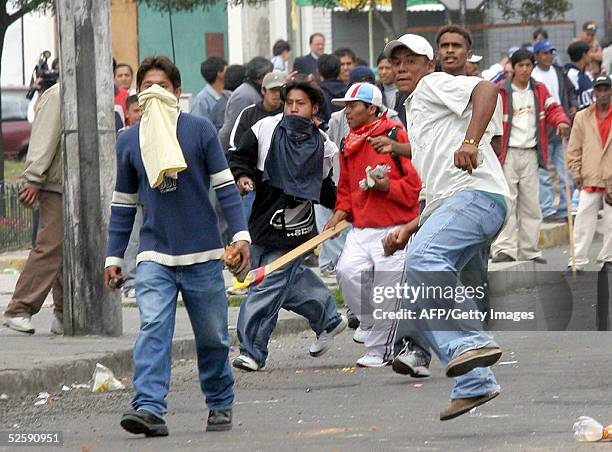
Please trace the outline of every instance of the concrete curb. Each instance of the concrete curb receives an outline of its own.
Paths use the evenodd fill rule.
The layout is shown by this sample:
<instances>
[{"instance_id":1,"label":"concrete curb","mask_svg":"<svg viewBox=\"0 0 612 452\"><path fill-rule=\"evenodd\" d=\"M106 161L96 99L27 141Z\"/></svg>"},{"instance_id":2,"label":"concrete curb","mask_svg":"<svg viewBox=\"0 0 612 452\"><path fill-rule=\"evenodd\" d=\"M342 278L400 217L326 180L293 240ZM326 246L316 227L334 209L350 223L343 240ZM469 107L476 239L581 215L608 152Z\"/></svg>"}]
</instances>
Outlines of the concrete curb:
<instances>
[{"instance_id":1,"label":"concrete curb","mask_svg":"<svg viewBox=\"0 0 612 452\"><path fill-rule=\"evenodd\" d=\"M68 360L52 365L34 369L22 370L5 370L0 373L0 393L6 393L12 398L27 395L32 395L44 391L55 394L64 385L89 382L93 374L96 363L100 363L111 369L117 378L130 377L133 369L132 356L133 347L127 347L106 353L99 353L83 359ZM280 319L272 337L277 337L285 335L299 333L310 329L308 322L305 318ZM173 340L173 362L182 359L194 359L196 355L195 350L195 343L193 338L178 338ZM235 327L230 327L230 335L232 346L236 346L238 342Z\"/></svg>"}]
</instances>

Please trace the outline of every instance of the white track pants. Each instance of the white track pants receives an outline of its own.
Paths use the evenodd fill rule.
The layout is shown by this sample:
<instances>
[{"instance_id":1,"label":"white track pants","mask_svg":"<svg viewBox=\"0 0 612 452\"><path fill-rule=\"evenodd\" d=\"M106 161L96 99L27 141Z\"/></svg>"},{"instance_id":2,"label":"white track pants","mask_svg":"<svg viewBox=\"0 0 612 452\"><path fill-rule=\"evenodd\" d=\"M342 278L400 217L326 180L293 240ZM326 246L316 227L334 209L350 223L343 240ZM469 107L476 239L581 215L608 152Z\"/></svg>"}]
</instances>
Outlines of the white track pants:
<instances>
[{"instance_id":1,"label":"white track pants","mask_svg":"<svg viewBox=\"0 0 612 452\"><path fill-rule=\"evenodd\" d=\"M401 282L405 258L405 250L397 251L393 256L385 257L383 253L382 239L390 232L400 226L394 226L386 228L354 228L348 233L345 245L336 268L338 281L344 297L344 302L359 319L361 323L360 328L370 331L365 343L369 353L380 356L385 360L393 359L394 321L385 319L376 319L376 314L394 312L398 310L399 300L394 297L377 297L377 302L374 302L374 291L376 287L395 286Z\"/></svg>"}]
</instances>

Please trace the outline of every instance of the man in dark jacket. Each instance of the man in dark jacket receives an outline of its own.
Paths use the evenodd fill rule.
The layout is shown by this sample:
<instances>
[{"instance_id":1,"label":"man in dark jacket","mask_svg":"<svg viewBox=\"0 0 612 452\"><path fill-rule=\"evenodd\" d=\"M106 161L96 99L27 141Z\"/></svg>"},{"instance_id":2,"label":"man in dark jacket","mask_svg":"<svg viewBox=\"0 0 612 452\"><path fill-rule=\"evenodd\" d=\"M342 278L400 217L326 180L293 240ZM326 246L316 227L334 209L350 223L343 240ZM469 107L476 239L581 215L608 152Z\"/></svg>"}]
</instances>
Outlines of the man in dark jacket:
<instances>
[{"instance_id":1,"label":"man in dark jacket","mask_svg":"<svg viewBox=\"0 0 612 452\"><path fill-rule=\"evenodd\" d=\"M311 75L315 80L317 77L317 59L324 53L325 41L325 37L320 33L314 33L309 37L310 52L309 54L296 58L294 62L293 70L305 75Z\"/></svg>"},{"instance_id":2,"label":"man in dark jacket","mask_svg":"<svg viewBox=\"0 0 612 452\"><path fill-rule=\"evenodd\" d=\"M227 156L229 145L230 135L239 113L246 107L262 100L261 90L261 86L264 76L273 70L273 65L268 59L261 57L254 57L246 66L246 79L233 93L228 101L225 113L224 122L223 126L219 132L219 138L223 149Z\"/></svg>"},{"instance_id":3,"label":"man in dark jacket","mask_svg":"<svg viewBox=\"0 0 612 452\"><path fill-rule=\"evenodd\" d=\"M573 85L561 68L553 64L555 47L547 40L543 39L534 44L534 52L537 64L532 73L532 77L546 86L553 99L562 106L567 116L572 119L576 111L576 96ZM570 193L573 192L572 180L566 180L563 168L564 161L562 141L553 128L548 126L548 160L558 175L560 182L560 199L558 207L553 207L553 201L554 195L551 176L547 168L540 168L539 172L540 184L540 192L539 197L544 222L559 221L565 221L568 214L565 186L567 182L570 187Z\"/></svg>"},{"instance_id":4,"label":"man in dark jacket","mask_svg":"<svg viewBox=\"0 0 612 452\"><path fill-rule=\"evenodd\" d=\"M340 110L341 108L331 103L331 99L343 97L346 90L346 85L338 79L341 69L341 65L340 60L337 56L325 54L320 56L317 62L318 73L321 81L319 85L325 96L325 101L321 107L318 117L324 122L328 123L332 113Z\"/></svg>"}]
</instances>

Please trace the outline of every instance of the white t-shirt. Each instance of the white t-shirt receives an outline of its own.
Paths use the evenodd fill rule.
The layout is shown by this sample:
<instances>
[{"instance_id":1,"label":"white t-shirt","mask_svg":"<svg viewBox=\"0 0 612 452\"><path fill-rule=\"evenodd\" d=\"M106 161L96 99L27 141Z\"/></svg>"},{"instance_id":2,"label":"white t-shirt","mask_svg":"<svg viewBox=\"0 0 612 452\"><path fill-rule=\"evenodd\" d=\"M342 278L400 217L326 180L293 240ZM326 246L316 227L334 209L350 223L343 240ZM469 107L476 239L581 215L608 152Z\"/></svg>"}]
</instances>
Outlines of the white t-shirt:
<instances>
[{"instance_id":1,"label":"white t-shirt","mask_svg":"<svg viewBox=\"0 0 612 452\"><path fill-rule=\"evenodd\" d=\"M457 192L467 189L473 189L501 195L509 199L510 195L508 186L498 159L490 144L490 138L486 132L479 144L478 168L470 174L454 166L454 153L461 147L472 116L471 94L477 84L484 81L480 78L469 76L455 76L442 72L435 72L421 79L412 95L406 101L407 129L412 149L412 163L422 179L425 193L426 207L421 217L421 223L440 205L441 201Z\"/></svg>"},{"instance_id":2,"label":"white t-shirt","mask_svg":"<svg viewBox=\"0 0 612 452\"><path fill-rule=\"evenodd\" d=\"M483 137L483 139L488 136L489 143L493 137L498 136L503 136L503 107L502 100L499 94L497 98L496 108Z\"/></svg>"},{"instance_id":3,"label":"white t-shirt","mask_svg":"<svg viewBox=\"0 0 612 452\"><path fill-rule=\"evenodd\" d=\"M519 148L534 148L536 145L536 135L537 129L535 107L535 97L533 91L528 87L522 90L512 84L512 109L513 107L512 121L508 146Z\"/></svg>"},{"instance_id":4,"label":"white t-shirt","mask_svg":"<svg viewBox=\"0 0 612 452\"><path fill-rule=\"evenodd\" d=\"M396 96L398 90L395 84L390 84L392 85L383 85L385 98L386 100L386 106L389 108L395 108Z\"/></svg>"},{"instance_id":5,"label":"white t-shirt","mask_svg":"<svg viewBox=\"0 0 612 452\"><path fill-rule=\"evenodd\" d=\"M553 67L550 67L548 71L544 71L538 65L533 70L532 77L537 81L545 84L549 92L558 104L561 104L559 93L559 82L557 72Z\"/></svg>"}]
</instances>

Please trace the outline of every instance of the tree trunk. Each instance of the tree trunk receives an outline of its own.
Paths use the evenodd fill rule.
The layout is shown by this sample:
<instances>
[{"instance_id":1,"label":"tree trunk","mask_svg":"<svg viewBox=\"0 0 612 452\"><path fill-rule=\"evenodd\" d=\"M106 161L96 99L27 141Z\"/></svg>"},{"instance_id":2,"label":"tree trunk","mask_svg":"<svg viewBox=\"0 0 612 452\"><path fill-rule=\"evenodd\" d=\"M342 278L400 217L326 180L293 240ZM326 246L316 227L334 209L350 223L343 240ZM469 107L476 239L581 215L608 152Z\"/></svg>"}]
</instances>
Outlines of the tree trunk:
<instances>
[{"instance_id":1,"label":"tree trunk","mask_svg":"<svg viewBox=\"0 0 612 452\"><path fill-rule=\"evenodd\" d=\"M405 0L392 0L392 24L396 39L406 33L407 23L407 17L406 4Z\"/></svg>"},{"instance_id":2,"label":"tree trunk","mask_svg":"<svg viewBox=\"0 0 612 452\"><path fill-rule=\"evenodd\" d=\"M57 16L59 20L60 38L64 181L64 324L67 335L97 334L117 336L122 334L121 301L117 294L110 294L103 288L103 274L110 207L115 175L115 141L109 0L57 0Z\"/></svg>"}]
</instances>

